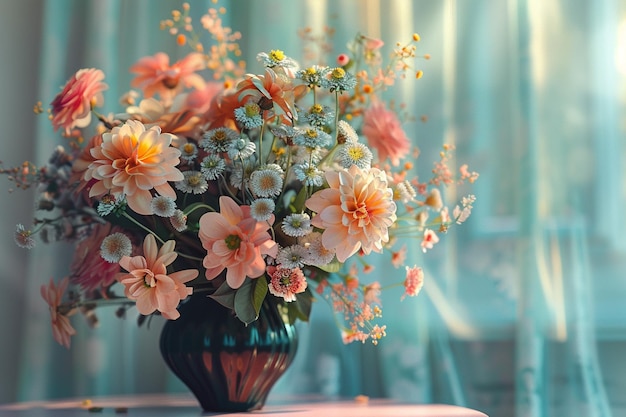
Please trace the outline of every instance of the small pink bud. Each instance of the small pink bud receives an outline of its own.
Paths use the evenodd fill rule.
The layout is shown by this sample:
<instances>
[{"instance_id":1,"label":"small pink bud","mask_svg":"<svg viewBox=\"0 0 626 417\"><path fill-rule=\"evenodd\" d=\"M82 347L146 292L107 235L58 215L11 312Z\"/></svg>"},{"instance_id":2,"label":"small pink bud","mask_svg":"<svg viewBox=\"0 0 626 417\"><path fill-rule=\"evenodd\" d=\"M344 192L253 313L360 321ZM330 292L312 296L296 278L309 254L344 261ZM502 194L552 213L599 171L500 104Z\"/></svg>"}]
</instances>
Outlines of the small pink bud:
<instances>
[{"instance_id":1,"label":"small pink bud","mask_svg":"<svg viewBox=\"0 0 626 417\"><path fill-rule=\"evenodd\" d=\"M361 35L361 37L364 46L367 50L372 51L376 50L380 48L384 45L383 41L377 38L374 38L363 35Z\"/></svg>"},{"instance_id":2,"label":"small pink bud","mask_svg":"<svg viewBox=\"0 0 626 417\"><path fill-rule=\"evenodd\" d=\"M341 54L337 56L337 64L342 67L348 64L350 60L349 56L346 54Z\"/></svg>"}]
</instances>

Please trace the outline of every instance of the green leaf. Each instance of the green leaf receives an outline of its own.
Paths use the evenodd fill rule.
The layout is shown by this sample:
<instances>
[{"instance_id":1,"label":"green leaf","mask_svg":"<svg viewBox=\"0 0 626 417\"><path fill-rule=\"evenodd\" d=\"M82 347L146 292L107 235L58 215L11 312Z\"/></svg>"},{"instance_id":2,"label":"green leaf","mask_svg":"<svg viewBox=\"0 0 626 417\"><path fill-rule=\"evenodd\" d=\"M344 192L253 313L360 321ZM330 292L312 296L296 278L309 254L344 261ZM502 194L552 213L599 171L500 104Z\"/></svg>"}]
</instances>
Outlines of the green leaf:
<instances>
[{"instance_id":1,"label":"green leaf","mask_svg":"<svg viewBox=\"0 0 626 417\"><path fill-rule=\"evenodd\" d=\"M296 300L292 302L286 304L288 308L288 315L289 321L292 325L297 319L307 322L311 313L312 308L313 296L308 289L304 293L298 294Z\"/></svg>"},{"instance_id":2,"label":"green leaf","mask_svg":"<svg viewBox=\"0 0 626 417\"><path fill-rule=\"evenodd\" d=\"M340 262L335 259L335 260L326 265L316 266L320 269L326 272L331 273L336 273L340 271L343 265L344 264Z\"/></svg>"},{"instance_id":3,"label":"green leaf","mask_svg":"<svg viewBox=\"0 0 626 417\"><path fill-rule=\"evenodd\" d=\"M234 298L234 311L238 318L247 325L255 321L259 317L253 305L253 300L252 296L253 292L253 287L252 280L246 277L246 280L242 286L236 291Z\"/></svg>"},{"instance_id":4,"label":"green leaf","mask_svg":"<svg viewBox=\"0 0 626 417\"><path fill-rule=\"evenodd\" d=\"M232 309L236 308L235 307L235 299L236 291L229 286L225 280L212 295L208 295L213 299L225 307Z\"/></svg>"},{"instance_id":5,"label":"green leaf","mask_svg":"<svg viewBox=\"0 0 626 417\"><path fill-rule=\"evenodd\" d=\"M268 284L265 275L263 275L254 281L254 289L252 297L252 301L257 317L258 317L261 307L266 296L268 291Z\"/></svg>"},{"instance_id":6,"label":"green leaf","mask_svg":"<svg viewBox=\"0 0 626 417\"><path fill-rule=\"evenodd\" d=\"M295 212L301 212L304 208L305 203L307 198L307 187L303 186L298 193L292 205L294 208Z\"/></svg>"}]
</instances>

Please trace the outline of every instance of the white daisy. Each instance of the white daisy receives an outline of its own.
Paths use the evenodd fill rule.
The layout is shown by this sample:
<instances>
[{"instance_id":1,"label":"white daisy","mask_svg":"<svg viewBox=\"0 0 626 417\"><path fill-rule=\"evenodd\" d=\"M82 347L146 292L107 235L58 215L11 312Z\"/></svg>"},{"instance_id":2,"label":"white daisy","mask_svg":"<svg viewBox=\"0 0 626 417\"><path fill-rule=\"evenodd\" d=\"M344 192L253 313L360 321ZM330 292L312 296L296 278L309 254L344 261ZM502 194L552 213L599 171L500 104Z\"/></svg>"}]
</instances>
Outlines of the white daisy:
<instances>
[{"instance_id":1,"label":"white daisy","mask_svg":"<svg viewBox=\"0 0 626 417\"><path fill-rule=\"evenodd\" d=\"M170 197L157 195L152 199L151 203L151 207L154 214L161 217L168 217L173 216L176 208L176 205L174 199Z\"/></svg>"},{"instance_id":2,"label":"white daisy","mask_svg":"<svg viewBox=\"0 0 626 417\"><path fill-rule=\"evenodd\" d=\"M338 135L337 139L339 143L356 142L358 141L358 136L356 132L352 126L347 122L343 120L339 120L337 126L337 135Z\"/></svg>"},{"instance_id":3,"label":"white daisy","mask_svg":"<svg viewBox=\"0 0 626 417\"><path fill-rule=\"evenodd\" d=\"M227 152L238 136L238 132L234 130L224 127L218 127L220 128L213 129L205 133L202 140L198 144L207 151L213 153Z\"/></svg>"},{"instance_id":4,"label":"white daisy","mask_svg":"<svg viewBox=\"0 0 626 417\"><path fill-rule=\"evenodd\" d=\"M226 168L226 164L223 158L216 154L212 154L204 158L201 164L201 172L206 180L215 180L219 178L222 174Z\"/></svg>"},{"instance_id":5,"label":"white daisy","mask_svg":"<svg viewBox=\"0 0 626 417\"><path fill-rule=\"evenodd\" d=\"M302 246L298 245L292 245L287 247L280 249L276 258L277 263L279 263L283 268L287 268L291 269L296 268L300 268L304 266L305 262L308 258L308 252L306 248Z\"/></svg>"},{"instance_id":6,"label":"white daisy","mask_svg":"<svg viewBox=\"0 0 626 417\"><path fill-rule=\"evenodd\" d=\"M124 233L113 233L103 239L100 248L101 257L106 261L110 263L116 263L120 261L123 256L130 256L132 252L132 244L129 238Z\"/></svg>"},{"instance_id":7,"label":"white daisy","mask_svg":"<svg viewBox=\"0 0 626 417\"><path fill-rule=\"evenodd\" d=\"M296 178L308 186L321 186L324 181L323 172L316 167L315 165L311 165L307 163L302 163L293 166L294 173L296 176Z\"/></svg>"},{"instance_id":8,"label":"white daisy","mask_svg":"<svg viewBox=\"0 0 626 417\"><path fill-rule=\"evenodd\" d=\"M405 180L396 185L396 189L400 199L403 203L407 203L415 200L417 193L412 184L407 180Z\"/></svg>"},{"instance_id":9,"label":"white daisy","mask_svg":"<svg viewBox=\"0 0 626 417\"><path fill-rule=\"evenodd\" d=\"M304 213L295 213L284 217L281 228L286 235L293 237L300 237L310 233L313 229L311 224L311 220L308 214Z\"/></svg>"},{"instance_id":10,"label":"white daisy","mask_svg":"<svg viewBox=\"0 0 626 417\"><path fill-rule=\"evenodd\" d=\"M31 249L35 246L35 241L32 236L32 232L24 227L21 223L16 225L16 230L14 234L14 240L17 245L22 248Z\"/></svg>"},{"instance_id":11,"label":"white daisy","mask_svg":"<svg viewBox=\"0 0 626 417\"><path fill-rule=\"evenodd\" d=\"M335 256L335 251L327 249L322 245L322 234L318 232L313 232L298 239L298 243L307 249L306 264L318 266L322 266L327 265L332 262Z\"/></svg>"},{"instance_id":12,"label":"white daisy","mask_svg":"<svg viewBox=\"0 0 626 417\"><path fill-rule=\"evenodd\" d=\"M257 197L271 197L278 196L282 191L283 184L282 171L280 172L275 169L264 167L265 168L253 172L250 177L250 189Z\"/></svg>"},{"instance_id":13,"label":"white daisy","mask_svg":"<svg viewBox=\"0 0 626 417\"><path fill-rule=\"evenodd\" d=\"M197 156L198 152L197 146L193 143L191 142L187 142L179 148L181 152L181 154L180 158L184 161L188 163L193 162Z\"/></svg>"},{"instance_id":14,"label":"white daisy","mask_svg":"<svg viewBox=\"0 0 626 417\"><path fill-rule=\"evenodd\" d=\"M170 222L176 231L180 232L184 232L187 228L187 217L182 210L176 209L173 215L169 217Z\"/></svg>"},{"instance_id":15,"label":"white daisy","mask_svg":"<svg viewBox=\"0 0 626 417\"><path fill-rule=\"evenodd\" d=\"M232 142L231 146L227 149L228 155L231 159L246 159L253 155L256 150L256 145L252 142L246 137L240 137Z\"/></svg>"},{"instance_id":16,"label":"white daisy","mask_svg":"<svg viewBox=\"0 0 626 417\"><path fill-rule=\"evenodd\" d=\"M339 150L337 158L342 166L347 169L354 165L355 165L362 169L370 168L373 157L372 153L367 146L359 142L346 142Z\"/></svg>"},{"instance_id":17,"label":"white daisy","mask_svg":"<svg viewBox=\"0 0 626 417\"><path fill-rule=\"evenodd\" d=\"M176 188L181 191L185 193L201 194L208 190L208 184L200 171L184 171L183 173L184 179L175 183Z\"/></svg>"},{"instance_id":18,"label":"white daisy","mask_svg":"<svg viewBox=\"0 0 626 417\"><path fill-rule=\"evenodd\" d=\"M260 222L266 221L270 219L273 214L275 207L275 203L272 199L268 198L260 198L253 201L250 205L250 213L253 218Z\"/></svg>"}]
</instances>

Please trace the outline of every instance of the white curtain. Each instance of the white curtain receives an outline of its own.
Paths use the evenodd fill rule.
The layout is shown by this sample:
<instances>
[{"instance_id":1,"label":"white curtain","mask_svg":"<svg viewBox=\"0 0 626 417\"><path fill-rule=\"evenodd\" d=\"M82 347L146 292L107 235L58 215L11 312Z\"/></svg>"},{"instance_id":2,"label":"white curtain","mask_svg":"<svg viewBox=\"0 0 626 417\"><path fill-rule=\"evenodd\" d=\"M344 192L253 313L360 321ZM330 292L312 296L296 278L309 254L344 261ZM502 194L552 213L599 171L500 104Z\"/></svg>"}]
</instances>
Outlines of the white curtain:
<instances>
[{"instance_id":1,"label":"white curtain","mask_svg":"<svg viewBox=\"0 0 626 417\"><path fill-rule=\"evenodd\" d=\"M470 222L446 235L444 243L424 257L413 249L414 261L427 269L427 281L420 297L398 303L399 293L385 294L385 317L390 333L379 346L342 345L327 305L317 302L311 322L300 326L301 344L296 363L278 384L272 394L319 393L328 397L381 396L416 402L444 402L477 408L493 416L619 416L626 412L621 396L626 384L624 365L626 243L623 210L626 191L624 182L626 73L626 2L618 0L367 0L292 0L220 1L228 10L225 23L243 32L242 48L250 71L258 71L255 53L278 48L297 58L302 45L296 31L306 25L320 32L325 24L337 28L333 43L337 54L357 31L386 40L386 51L415 32L421 34L420 52L432 55L430 60L419 61L425 76L410 89L395 90L397 101L404 102L419 121L404 126L421 150L420 163L434 160L443 142L455 144L458 156L482 174L473 191L478 199ZM164 367L158 352L159 320L138 330L132 315L121 321L110 311L100 311L101 327L94 331L74 320L78 332L70 351L55 345L49 328L47 307L39 295L39 286L51 277L60 278L67 272L69 249L41 245L27 253L11 242L16 223L30 223L34 193L16 190L0 200L0 260L0 402L65 397L186 390ZM45 115L33 115L32 106L41 99L45 107L68 77L79 68L98 67L107 74L106 111L116 111L118 97L129 89L129 66L143 56L163 50L177 58L181 53L173 38L157 27L181 2L153 2L145 0L30 0L0 4L0 76L0 158L7 167L29 159L41 164L62 138L53 132ZM212 1L190 1L194 17L215 6ZM382 263L375 270L386 274L390 268ZM448 198L457 198L461 192L450 188Z\"/></svg>"}]
</instances>

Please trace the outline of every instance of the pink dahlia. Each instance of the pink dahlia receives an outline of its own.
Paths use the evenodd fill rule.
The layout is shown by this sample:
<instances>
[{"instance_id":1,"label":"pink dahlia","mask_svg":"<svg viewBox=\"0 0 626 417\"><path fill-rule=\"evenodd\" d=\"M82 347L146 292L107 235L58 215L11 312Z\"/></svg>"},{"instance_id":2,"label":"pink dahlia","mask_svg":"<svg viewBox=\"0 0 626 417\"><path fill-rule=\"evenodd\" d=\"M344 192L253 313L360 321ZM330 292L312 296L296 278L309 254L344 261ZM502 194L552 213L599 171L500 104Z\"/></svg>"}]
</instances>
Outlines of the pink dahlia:
<instances>
[{"instance_id":1,"label":"pink dahlia","mask_svg":"<svg viewBox=\"0 0 626 417\"><path fill-rule=\"evenodd\" d=\"M148 233L143 244L143 256L123 256L119 263L128 273L121 273L117 275L117 280L125 286L125 295L132 300L136 300L136 307L140 314L147 315L159 310L166 319L176 320L180 315L177 309L178 303L192 293L192 289L184 284L198 276L198 271L191 269L178 271L168 274L167 267L175 261L177 254L174 250L175 244L173 240L167 241L159 250L154 236Z\"/></svg>"},{"instance_id":2,"label":"pink dahlia","mask_svg":"<svg viewBox=\"0 0 626 417\"><path fill-rule=\"evenodd\" d=\"M199 236L203 246L208 251L202 265L206 268L206 278L210 280L218 276L226 268L226 281L231 288L239 288L243 283L246 277L257 278L265 273L266 266L263 255L276 256L279 247L268 232L274 220L274 215L267 221L259 222L251 216L249 206L239 206L231 197L221 196L219 200L220 213L210 212L203 215L200 219Z\"/></svg>"},{"instance_id":3,"label":"pink dahlia","mask_svg":"<svg viewBox=\"0 0 626 417\"><path fill-rule=\"evenodd\" d=\"M91 148L91 154L94 159L85 172L84 180L88 182L93 179L97 180L92 186L89 193L89 197L100 196L110 193L117 196L125 194L130 208L139 214L148 215L152 214L151 202L153 189L161 195L176 198L175 191L167 181L179 181L184 178L182 174L176 167L179 163L180 150L170 146L172 141L175 136L167 133L161 134L160 128L155 126L147 130L141 122L130 120L120 127L114 127L111 132L102 134L102 145Z\"/></svg>"},{"instance_id":4,"label":"pink dahlia","mask_svg":"<svg viewBox=\"0 0 626 417\"><path fill-rule=\"evenodd\" d=\"M104 79L104 74L101 70L90 68L92 69L82 69L76 72L63 88L61 92L55 97L51 104L52 123L55 131L60 128L64 128L66 136L70 134L70 130L76 127L82 128L88 126L91 120L91 109L95 106L101 106L104 100L102 92L109 87L101 81Z\"/></svg>"},{"instance_id":5,"label":"pink dahlia","mask_svg":"<svg viewBox=\"0 0 626 417\"><path fill-rule=\"evenodd\" d=\"M43 298L48 304L51 317L51 322L54 339L60 344L68 348L70 347L70 337L77 333L71 325L68 317L60 313L58 309L62 301L62 299L69 282L68 278L66 276L57 287L51 278L48 286L44 285L40 286L40 291Z\"/></svg>"},{"instance_id":6,"label":"pink dahlia","mask_svg":"<svg viewBox=\"0 0 626 417\"><path fill-rule=\"evenodd\" d=\"M131 82L131 86L142 89L146 98L159 94L164 101L169 104L173 99L184 87L200 89L204 88L205 82L203 78L194 72L204 69L204 59L202 53L190 53L184 58L171 65L169 56L163 52L159 52L152 56L144 57L130 67L129 71L138 75Z\"/></svg>"},{"instance_id":7,"label":"pink dahlia","mask_svg":"<svg viewBox=\"0 0 626 417\"><path fill-rule=\"evenodd\" d=\"M381 162L389 158L394 166L398 166L401 159L407 156L410 151L410 142L405 133L395 113L387 109L383 102L377 101L364 112L362 132L366 137L369 145L377 151L378 157Z\"/></svg>"},{"instance_id":8,"label":"pink dahlia","mask_svg":"<svg viewBox=\"0 0 626 417\"><path fill-rule=\"evenodd\" d=\"M291 269L282 267L268 266L267 270L270 280L268 287L270 293L278 297L282 297L287 302L296 301L296 294L304 292L307 287L307 282L303 272L300 268L295 268Z\"/></svg>"},{"instance_id":9,"label":"pink dahlia","mask_svg":"<svg viewBox=\"0 0 626 417\"><path fill-rule=\"evenodd\" d=\"M103 239L112 234L123 230L119 227L114 227L109 223L104 224L96 224L87 238L81 241L76 247L70 269L70 279L73 284L80 285L83 290L88 291L92 291L101 288L107 287L115 282L116 274L120 271L119 264L105 261L100 255L100 249Z\"/></svg>"},{"instance_id":10,"label":"pink dahlia","mask_svg":"<svg viewBox=\"0 0 626 417\"><path fill-rule=\"evenodd\" d=\"M393 200L393 191L388 187L386 173L376 168L364 170L353 164L348 170L326 171L326 178L329 188L318 191L311 196L305 203L308 208L317 213L312 220L313 225L324 230L322 236L322 243L325 248L336 250L337 258L341 263L361 249L366 255L372 251L381 252L383 244L389 241L388 229L396 220L396 206Z\"/></svg>"}]
</instances>

